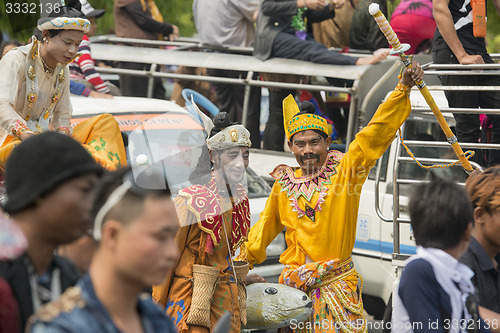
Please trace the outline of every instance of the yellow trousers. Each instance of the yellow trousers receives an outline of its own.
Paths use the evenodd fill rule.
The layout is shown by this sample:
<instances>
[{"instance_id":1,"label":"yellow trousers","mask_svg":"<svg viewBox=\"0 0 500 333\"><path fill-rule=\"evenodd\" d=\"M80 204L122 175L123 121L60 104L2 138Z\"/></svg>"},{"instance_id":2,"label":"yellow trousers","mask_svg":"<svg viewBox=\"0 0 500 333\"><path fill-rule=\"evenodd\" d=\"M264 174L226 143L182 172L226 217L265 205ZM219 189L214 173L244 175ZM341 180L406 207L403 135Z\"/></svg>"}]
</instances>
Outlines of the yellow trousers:
<instances>
[{"instance_id":1,"label":"yellow trousers","mask_svg":"<svg viewBox=\"0 0 500 333\"><path fill-rule=\"evenodd\" d=\"M109 170L113 170L127 165L125 148L118 124L112 115L108 114L95 116L80 123L73 128L72 138L81 143L84 148L89 152L100 165ZM21 143L21 139L8 135L0 148L0 170L5 171L6 162L12 151L15 147Z\"/></svg>"}]
</instances>

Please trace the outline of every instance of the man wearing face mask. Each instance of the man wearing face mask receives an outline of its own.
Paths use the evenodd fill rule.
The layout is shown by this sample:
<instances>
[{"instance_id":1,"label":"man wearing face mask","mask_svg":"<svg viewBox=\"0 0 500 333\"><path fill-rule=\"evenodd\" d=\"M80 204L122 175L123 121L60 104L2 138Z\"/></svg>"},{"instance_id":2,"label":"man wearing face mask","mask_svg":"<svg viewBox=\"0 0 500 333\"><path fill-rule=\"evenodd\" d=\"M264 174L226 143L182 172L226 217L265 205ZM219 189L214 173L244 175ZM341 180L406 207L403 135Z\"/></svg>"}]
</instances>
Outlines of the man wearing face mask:
<instances>
[{"instance_id":1,"label":"man wearing face mask","mask_svg":"<svg viewBox=\"0 0 500 333\"><path fill-rule=\"evenodd\" d=\"M209 332L218 318L226 312L232 312L231 325L233 331L239 332L242 323L246 324L246 293L244 287L246 283L264 281L261 277L251 276L247 277L248 263L233 260L234 253L246 241L250 223L249 203L244 182L245 170L249 162L249 148L251 144L249 131L241 125L231 123L228 113L222 112L216 115L209 137L190 180L193 185L180 191L175 201L181 227L176 239L178 243L181 255L173 271L161 286L153 286L153 297L161 304L165 306L167 314L174 320L179 332Z\"/></svg>"},{"instance_id":2,"label":"man wearing face mask","mask_svg":"<svg viewBox=\"0 0 500 333\"><path fill-rule=\"evenodd\" d=\"M358 282L361 278L355 270L351 255L355 240L357 215L362 186L371 168L383 154L394 138L397 130L410 114L411 109L409 92L415 81L423 78L423 72L419 65L414 63L411 70L405 70L395 90L385 103L381 105L367 126L358 133L345 154L335 151L328 151L331 141L325 119L309 112L310 105L303 105L300 111L291 94L283 101L284 123L289 146L301 168L294 169L285 165L278 165L271 174L276 179L273 189L259 220L250 230L246 253L249 264L262 263L266 258L266 248L285 227L287 247L280 257L280 262L285 265L279 282L305 291L313 301L313 312L305 327L319 328L319 331L356 332L366 332L361 292Z\"/></svg>"}]
</instances>

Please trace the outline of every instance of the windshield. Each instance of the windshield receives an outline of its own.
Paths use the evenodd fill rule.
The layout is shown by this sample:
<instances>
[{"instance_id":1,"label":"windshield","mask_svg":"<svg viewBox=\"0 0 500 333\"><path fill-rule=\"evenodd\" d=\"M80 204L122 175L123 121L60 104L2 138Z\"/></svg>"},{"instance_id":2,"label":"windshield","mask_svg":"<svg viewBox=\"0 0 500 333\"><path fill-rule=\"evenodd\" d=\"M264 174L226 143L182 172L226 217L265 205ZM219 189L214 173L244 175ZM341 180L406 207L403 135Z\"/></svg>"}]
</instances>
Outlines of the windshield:
<instances>
[{"instance_id":1,"label":"windshield","mask_svg":"<svg viewBox=\"0 0 500 333\"><path fill-rule=\"evenodd\" d=\"M199 160L205 140L205 130L188 115L182 114L150 114L141 116L141 122L125 118L117 119L121 128L128 138L127 154L129 165L143 167L160 162L166 175L169 186L174 193L185 187L192 185L189 179ZM248 168L246 174L246 184L249 198L265 197L269 196L271 189L260 176Z\"/></svg>"}]
</instances>

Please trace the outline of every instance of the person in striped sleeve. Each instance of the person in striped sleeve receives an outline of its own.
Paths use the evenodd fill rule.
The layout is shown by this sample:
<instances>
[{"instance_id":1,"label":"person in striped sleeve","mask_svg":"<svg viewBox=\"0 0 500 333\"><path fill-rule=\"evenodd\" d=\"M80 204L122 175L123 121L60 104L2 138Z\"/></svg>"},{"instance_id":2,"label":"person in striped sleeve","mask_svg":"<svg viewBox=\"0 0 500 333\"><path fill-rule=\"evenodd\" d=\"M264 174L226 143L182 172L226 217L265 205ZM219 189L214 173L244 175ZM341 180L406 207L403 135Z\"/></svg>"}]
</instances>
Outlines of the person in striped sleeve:
<instances>
[{"instance_id":1,"label":"person in striped sleeve","mask_svg":"<svg viewBox=\"0 0 500 333\"><path fill-rule=\"evenodd\" d=\"M69 64L71 80L82 83L88 88L94 91L115 96L121 94L119 89L111 83L105 82L95 68L95 62L91 55L91 43L89 38L95 35L97 27L96 19L104 15L105 11L104 9L94 9L90 3L86 0L80 0L82 7L82 11L91 24L89 32L84 35L79 47L78 51L81 55Z\"/></svg>"}]
</instances>

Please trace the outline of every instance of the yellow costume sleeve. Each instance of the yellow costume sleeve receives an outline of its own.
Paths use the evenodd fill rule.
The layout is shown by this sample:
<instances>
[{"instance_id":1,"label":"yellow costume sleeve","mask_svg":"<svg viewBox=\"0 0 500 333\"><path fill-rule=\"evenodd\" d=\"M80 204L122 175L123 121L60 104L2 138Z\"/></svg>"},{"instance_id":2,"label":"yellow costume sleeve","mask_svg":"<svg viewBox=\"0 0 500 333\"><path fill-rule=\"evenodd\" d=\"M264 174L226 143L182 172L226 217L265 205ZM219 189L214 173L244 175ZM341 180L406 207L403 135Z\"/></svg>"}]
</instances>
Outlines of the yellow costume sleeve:
<instances>
[{"instance_id":1,"label":"yellow costume sleeve","mask_svg":"<svg viewBox=\"0 0 500 333\"><path fill-rule=\"evenodd\" d=\"M246 243L247 259L252 269L255 263L262 263L266 258L266 248L285 227L281 224L279 208L278 195L281 191L281 187L276 181L273 186L271 194L267 201L263 212L261 212L259 220L250 230L248 237L248 242Z\"/></svg>"},{"instance_id":2,"label":"yellow costume sleeve","mask_svg":"<svg viewBox=\"0 0 500 333\"><path fill-rule=\"evenodd\" d=\"M397 131L407 118L411 111L411 103L407 93L399 90L394 90L386 101L380 105L369 123L356 135L355 139L349 146L348 151L342 160L342 164L338 170L341 175L351 171L351 176L362 176L363 181L367 175L368 169L381 157L393 140Z\"/></svg>"}]
</instances>

